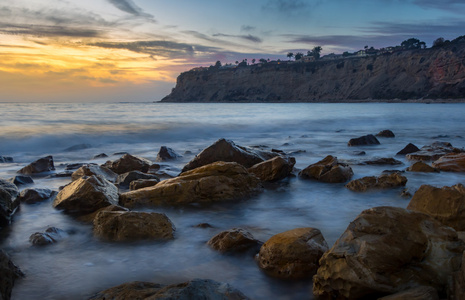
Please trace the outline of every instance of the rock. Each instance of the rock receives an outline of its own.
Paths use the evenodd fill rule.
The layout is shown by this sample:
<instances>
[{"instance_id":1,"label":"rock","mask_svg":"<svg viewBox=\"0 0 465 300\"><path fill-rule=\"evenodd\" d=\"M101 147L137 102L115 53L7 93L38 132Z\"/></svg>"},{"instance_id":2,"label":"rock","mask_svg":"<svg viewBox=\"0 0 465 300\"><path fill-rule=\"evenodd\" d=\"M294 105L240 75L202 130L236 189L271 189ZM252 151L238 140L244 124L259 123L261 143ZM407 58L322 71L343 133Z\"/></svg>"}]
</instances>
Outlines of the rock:
<instances>
[{"instance_id":1,"label":"rock","mask_svg":"<svg viewBox=\"0 0 465 300\"><path fill-rule=\"evenodd\" d=\"M398 172L390 174L383 174L379 177L373 176L369 176L354 180L353 180L346 185L347 188L353 191L358 192L364 192L368 190L375 189L385 189L397 187L405 186L407 182L407 177L403 176Z\"/></svg>"},{"instance_id":2,"label":"rock","mask_svg":"<svg viewBox=\"0 0 465 300\"><path fill-rule=\"evenodd\" d=\"M182 170L184 172L219 161L230 162L235 162L247 168L249 168L258 163L279 155L275 153L263 151L255 149L249 149L234 144L234 142L226 139L220 139L213 144L205 149L187 164L186 164Z\"/></svg>"},{"instance_id":3,"label":"rock","mask_svg":"<svg viewBox=\"0 0 465 300\"><path fill-rule=\"evenodd\" d=\"M267 181L271 182L280 180L285 178L290 175L296 162L294 157L288 157L278 156L271 159L257 164L248 169L248 171L256 176L263 181Z\"/></svg>"},{"instance_id":4,"label":"rock","mask_svg":"<svg viewBox=\"0 0 465 300\"><path fill-rule=\"evenodd\" d=\"M215 250L224 253L235 253L242 252L253 251L257 253L262 243L254 238L252 234L249 232L239 228L232 228L232 229L221 232L210 239L207 244Z\"/></svg>"},{"instance_id":5,"label":"rock","mask_svg":"<svg viewBox=\"0 0 465 300\"><path fill-rule=\"evenodd\" d=\"M87 164L84 163L74 163L70 164L66 164L65 171L69 171L76 170L85 165Z\"/></svg>"},{"instance_id":6,"label":"rock","mask_svg":"<svg viewBox=\"0 0 465 300\"><path fill-rule=\"evenodd\" d=\"M39 159L26 166L18 171L18 173L29 175L31 174L35 174L39 173L52 171L55 170L54 164L52 156L48 156Z\"/></svg>"},{"instance_id":7,"label":"rock","mask_svg":"<svg viewBox=\"0 0 465 300\"><path fill-rule=\"evenodd\" d=\"M453 275L454 288L449 299L454 299L458 300L461 299L465 299L465 252L464 252L462 257L462 261L461 268Z\"/></svg>"},{"instance_id":8,"label":"rock","mask_svg":"<svg viewBox=\"0 0 465 300\"><path fill-rule=\"evenodd\" d=\"M309 178L314 179L325 182L332 183L339 183L348 181L353 175L352 169L349 165L339 162L336 157L329 155L322 160L303 169L299 174L302 178Z\"/></svg>"},{"instance_id":9,"label":"rock","mask_svg":"<svg viewBox=\"0 0 465 300\"><path fill-rule=\"evenodd\" d=\"M154 175L140 172L141 171L132 171L122 174L117 177L116 182L119 186L124 188L128 188L132 182L139 179L143 179L148 180L146 179L156 180L160 181L158 177Z\"/></svg>"},{"instance_id":10,"label":"rock","mask_svg":"<svg viewBox=\"0 0 465 300\"><path fill-rule=\"evenodd\" d=\"M184 283L168 285L169 286L146 282L132 282L123 284L103 291L96 294L89 298L89 300L128 299L138 299L165 300L169 299L184 300L198 299L221 300L245 300L250 299L242 293L228 284L222 283L207 279L195 279Z\"/></svg>"},{"instance_id":11,"label":"rock","mask_svg":"<svg viewBox=\"0 0 465 300\"><path fill-rule=\"evenodd\" d=\"M173 160L181 156L177 154L174 150L170 148L162 145L158 153L155 161L160 162L171 160Z\"/></svg>"},{"instance_id":12,"label":"rock","mask_svg":"<svg viewBox=\"0 0 465 300\"><path fill-rule=\"evenodd\" d=\"M349 139L348 146L373 145L377 145L380 144L376 137L375 136L370 134L371 135L368 135L362 136L358 138L354 138L350 140Z\"/></svg>"},{"instance_id":13,"label":"rock","mask_svg":"<svg viewBox=\"0 0 465 300\"><path fill-rule=\"evenodd\" d=\"M351 153L353 154L351 155L361 156L366 155L366 152L364 151L355 151Z\"/></svg>"},{"instance_id":14,"label":"rock","mask_svg":"<svg viewBox=\"0 0 465 300\"><path fill-rule=\"evenodd\" d=\"M362 164L369 165L400 165L404 164L400 161L393 158L375 158L377 159L368 160L363 162Z\"/></svg>"},{"instance_id":15,"label":"rock","mask_svg":"<svg viewBox=\"0 0 465 300\"><path fill-rule=\"evenodd\" d=\"M31 235L29 239L30 243L37 246L42 246L51 244L55 243L59 240L66 234L65 231L55 227L48 227L45 232L37 232Z\"/></svg>"},{"instance_id":16,"label":"rock","mask_svg":"<svg viewBox=\"0 0 465 300\"><path fill-rule=\"evenodd\" d=\"M81 150L92 148L92 145L84 143L80 144L77 144L69 147L63 150L63 151L67 152L71 152Z\"/></svg>"},{"instance_id":17,"label":"rock","mask_svg":"<svg viewBox=\"0 0 465 300\"><path fill-rule=\"evenodd\" d=\"M118 205L109 205L111 206L106 206L95 211L91 213L86 215L78 216L77 219L82 222L89 223L93 223L94 220L96 215L101 212L104 211L120 211L125 212L129 211L129 210L125 208Z\"/></svg>"},{"instance_id":18,"label":"rock","mask_svg":"<svg viewBox=\"0 0 465 300\"><path fill-rule=\"evenodd\" d=\"M441 157L447 154L452 153L459 153L463 150L453 147L449 142L435 142L429 146L425 146L420 149L420 151L409 154L407 154L406 158L411 160L430 161L438 160Z\"/></svg>"},{"instance_id":19,"label":"rock","mask_svg":"<svg viewBox=\"0 0 465 300\"><path fill-rule=\"evenodd\" d=\"M91 159L96 159L109 157L108 156L108 155L104 153L99 153L101 154L98 154L92 157L94 158Z\"/></svg>"},{"instance_id":20,"label":"rock","mask_svg":"<svg viewBox=\"0 0 465 300\"><path fill-rule=\"evenodd\" d=\"M141 240L166 239L170 239L174 238L175 227L169 218L165 214L152 212L139 212L103 211L96 215L93 222L94 226L93 232L95 236L105 240L119 242Z\"/></svg>"},{"instance_id":21,"label":"rock","mask_svg":"<svg viewBox=\"0 0 465 300\"><path fill-rule=\"evenodd\" d=\"M417 161L419 162L416 162L411 166L406 169L407 171L412 172L439 172L439 170L421 161Z\"/></svg>"},{"instance_id":22,"label":"rock","mask_svg":"<svg viewBox=\"0 0 465 300\"><path fill-rule=\"evenodd\" d=\"M379 300L439 300L438 294L436 289L432 287L428 286L422 286L418 287L399 292L391 295L380 298L377 299Z\"/></svg>"},{"instance_id":23,"label":"rock","mask_svg":"<svg viewBox=\"0 0 465 300\"><path fill-rule=\"evenodd\" d=\"M0 299L5 300L11 300L11 294L14 284L16 280L25 276L23 272L12 262L10 258L5 251L0 249Z\"/></svg>"},{"instance_id":24,"label":"rock","mask_svg":"<svg viewBox=\"0 0 465 300\"><path fill-rule=\"evenodd\" d=\"M165 180L152 187L142 189L121 194L120 199L120 204L128 208L143 205L171 205L195 203L210 203L220 201L235 201L247 198L257 193L260 189L260 182L255 176L251 174L242 166L233 162L217 162L189 171L181 173L179 177Z\"/></svg>"},{"instance_id":25,"label":"rock","mask_svg":"<svg viewBox=\"0 0 465 300\"><path fill-rule=\"evenodd\" d=\"M30 176L18 175L13 177L7 180L17 186L31 184L35 183L34 182L33 180Z\"/></svg>"},{"instance_id":26,"label":"rock","mask_svg":"<svg viewBox=\"0 0 465 300\"><path fill-rule=\"evenodd\" d=\"M393 138L395 137L394 133L390 130L384 130L380 131L377 135L376 133L376 136L381 137L389 138Z\"/></svg>"},{"instance_id":27,"label":"rock","mask_svg":"<svg viewBox=\"0 0 465 300\"><path fill-rule=\"evenodd\" d=\"M11 222L11 217L15 212L19 205L19 201L16 200L18 195L19 195L19 191L17 187L13 183L0 179L0 228L9 225Z\"/></svg>"},{"instance_id":28,"label":"rock","mask_svg":"<svg viewBox=\"0 0 465 300\"><path fill-rule=\"evenodd\" d=\"M110 161L107 162L102 166L107 168L118 174L123 174L127 172L134 171L140 171L146 173L151 165L152 164L149 160L133 156L129 154L124 154L121 158L112 162Z\"/></svg>"},{"instance_id":29,"label":"rock","mask_svg":"<svg viewBox=\"0 0 465 300\"><path fill-rule=\"evenodd\" d=\"M42 188L39 188L35 189L26 189L22 191L19 195L18 200L19 201L29 204L32 204L44 201L45 200L49 199L57 194L57 192L45 188L41 189Z\"/></svg>"},{"instance_id":30,"label":"rock","mask_svg":"<svg viewBox=\"0 0 465 300\"><path fill-rule=\"evenodd\" d=\"M410 143L403 148L403 149L396 153L398 154L395 155L404 155L417 152L421 150L418 147L411 143Z\"/></svg>"},{"instance_id":31,"label":"rock","mask_svg":"<svg viewBox=\"0 0 465 300\"><path fill-rule=\"evenodd\" d=\"M448 154L441 157L437 160L432 163L433 167L434 167L442 171L453 172L465 172L465 153L450 153L452 154Z\"/></svg>"},{"instance_id":32,"label":"rock","mask_svg":"<svg viewBox=\"0 0 465 300\"><path fill-rule=\"evenodd\" d=\"M56 197L53 203L53 207L64 210L65 212L80 215L91 213L103 207L111 205L118 205L118 191L115 185L114 185L102 177L95 175L88 177L82 177L70 183L61 190Z\"/></svg>"},{"instance_id":33,"label":"rock","mask_svg":"<svg viewBox=\"0 0 465 300\"><path fill-rule=\"evenodd\" d=\"M213 226L211 224L207 223L200 223L196 225L193 227L202 228L213 228Z\"/></svg>"},{"instance_id":34,"label":"rock","mask_svg":"<svg viewBox=\"0 0 465 300\"><path fill-rule=\"evenodd\" d=\"M258 261L259 267L266 271L270 275L281 278L304 278L313 276L316 272L319 266L318 262L324 252L328 250L328 246L320 230L313 228L297 228L273 236L263 244L258 255Z\"/></svg>"},{"instance_id":35,"label":"rock","mask_svg":"<svg viewBox=\"0 0 465 300\"><path fill-rule=\"evenodd\" d=\"M47 176L44 178L62 178L71 177L73 172L71 171L63 171L65 172L55 173Z\"/></svg>"},{"instance_id":36,"label":"rock","mask_svg":"<svg viewBox=\"0 0 465 300\"><path fill-rule=\"evenodd\" d=\"M0 163L13 163L14 161L12 157L4 156L0 156Z\"/></svg>"},{"instance_id":37,"label":"rock","mask_svg":"<svg viewBox=\"0 0 465 300\"><path fill-rule=\"evenodd\" d=\"M160 182L160 179L137 179L130 182L129 189L132 191L148 187L150 187L154 186Z\"/></svg>"},{"instance_id":38,"label":"rock","mask_svg":"<svg viewBox=\"0 0 465 300\"><path fill-rule=\"evenodd\" d=\"M429 215L446 225L451 227L458 231L465 231L465 188L461 183L450 187L446 186L439 188L429 185L423 185L416 191L407 207L407 209L424 213Z\"/></svg>"},{"instance_id":39,"label":"rock","mask_svg":"<svg viewBox=\"0 0 465 300\"><path fill-rule=\"evenodd\" d=\"M428 215L394 207L377 207L364 211L352 222L330 250L326 252L320 260L320 266L317 273L313 278L313 292L317 299L374 299L421 286L430 286L438 290L441 297L445 295L451 274L459 269L462 254L465 248L464 242L458 239L455 230L442 224Z\"/></svg>"},{"instance_id":40,"label":"rock","mask_svg":"<svg viewBox=\"0 0 465 300\"><path fill-rule=\"evenodd\" d=\"M111 182L115 182L117 177L118 177L118 174L117 174L111 170L105 167L92 164L88 164L82 166L74 172L72 173L71 177L73 181L78 179L84 176L89 176L96 175L101 176L107 180Z\"/></svg>"}]
</instances>

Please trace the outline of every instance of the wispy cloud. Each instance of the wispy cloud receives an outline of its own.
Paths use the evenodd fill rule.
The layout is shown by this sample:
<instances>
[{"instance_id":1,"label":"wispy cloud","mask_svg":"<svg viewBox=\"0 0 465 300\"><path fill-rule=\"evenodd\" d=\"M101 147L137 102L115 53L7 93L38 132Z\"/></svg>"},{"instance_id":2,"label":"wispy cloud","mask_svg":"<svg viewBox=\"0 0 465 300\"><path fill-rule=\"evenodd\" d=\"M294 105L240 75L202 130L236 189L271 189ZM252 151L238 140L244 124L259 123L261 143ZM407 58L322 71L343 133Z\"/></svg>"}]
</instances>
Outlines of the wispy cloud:
<instances>
[{"instance_id":1,"label":"wispy cloud","mask_svg":"<svg viewBox=\"0 0 465 300\"><path fill-rule=\"evenodd\" d=\"M234 35L219 33L215 34L212 35L215 37L227 37L238 38L244 40L250 41L256 43L260 43L264 41L259 37L255 36L254 36L250 34L246 35Z\"/></svg>"},{"instance_id":2,"label":"wispy cloud","mask_svg":"<svg viewBox=\"0 0 465 300\"><path fill-rule=\"evenodd\" d=\"M461 11L462 13L464 8L465 10L465 2L462 0L444 0L440 1L430 0L414 0L413 3L419 6L429 8L434 8L443 10L454 11L458 8L459 8L463 9Z\"/></svg>"},{"instance_id":3,"label":"wispy cloud","mask_svg":"<svg viewBox=\"0 0 465 300\"><path fill-rule=\"evenodd\" d=\"M0 23L0 33L4 34L19 35L27 35L39 37L70 37L91 38L98 37L102 36L102 32L98 30L89 28L82 28L61 26L37 25L18 25L14 24Z\"/></svg>"},{"instance_id":4,"label":"wispy cloud","mask_svg":"<svg viewBox=\"0 0 465 300\"><path fill-rule=\"evenodd\" d=\"M146 13L131 0L108 0L108 2L112 4L117 8L122 11L137 17L144 17L153 18L153 16L147 13Z\"/></svg>"},{"instance_id":5,"label":"wispy cloud","mask_svg":"<svg viewBox=\"0 0 465 300\"><path fill-rule=\"evenodd\" d=\"M308 1L298 0L290 0L292 1L284 0L270 0L265 4L264 4L262 8L266 10L274 10L285 13L291 12L298 11L308 8L310 5Z\"/></svg>"},{"instance_id":6,"label":"wispy cloud","mask_svg":"<svg viewBox=\"0 0 465 300\"><path fill-rule=\"evenodd\" d=\"M241 28L241 32L250 32L255 30L257 28L254 26L246 25L242 25Z\"/></svg>"}]
</instances>

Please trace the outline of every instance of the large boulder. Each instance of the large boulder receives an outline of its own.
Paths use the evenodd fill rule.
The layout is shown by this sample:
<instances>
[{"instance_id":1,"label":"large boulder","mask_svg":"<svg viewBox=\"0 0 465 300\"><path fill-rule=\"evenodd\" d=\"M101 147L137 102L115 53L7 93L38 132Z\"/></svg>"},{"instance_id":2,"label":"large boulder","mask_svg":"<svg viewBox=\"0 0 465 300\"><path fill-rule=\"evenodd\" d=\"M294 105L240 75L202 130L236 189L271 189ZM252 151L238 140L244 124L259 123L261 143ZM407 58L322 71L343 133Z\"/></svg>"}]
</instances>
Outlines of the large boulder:
<instances>
[{"instance_id":1,"label":"large boulder","mask_svg":"<svg viewBox=\"0 0 465 300\"><path fill-rule=\"evenodd\" d=\"M70 183L61 190L56 197L52 205L57 209L61 209L68 213L79 215L88 214L106 206L118 204L118 190L115 185L114 185L102 177L94 175L89 177L83 177Z\"/></svg>"},{"instance_id":2,"label":"large boulder","mask_svg":"<svg viewBox=\"0 0 465 300\"><path fill-rule=\"evenodd\" d=\"M447 154L452 153L460 153L464 150L453 147L451 143L445 142L434 142L433 144L422 147L419 151L412 153L406 155L406 158L411 160L428 161L434 161Z\"/></svg>"},{"instance_id":3,"label":"large boulder","mask_svg":"<svg viewBox=\"0 0 465 300\"><path fill-rule=\"evenodd\" d=\"M130 155L131 154L124 154L120 159L113 161L108 161L102 166L107 168L118 174L123 174L127 172L134 171L140 171L146 173L151 165L152 164L149 160Z\"/></svg>"},{"instance_id":4,"label":"large boulder","mask_svg":"<svg viewBox=\"0 0 465 300\"><path fill-rule=\"evenodd\" d=\"M350 139L348 143L348 147L352 146L371 145L376 145L380 144L380 143L376 137L374 135L370 134L368 135L363 136L356 138Z\"/></svg>"},{"instance_id":5,"label":"large boulder","mask_svg":"<svg viewBox=\"0 0 465 300\"><path fill-rule=\"evenodd\" d=\"M237 163L231 162L217 162L189 171L182 173L178 177L162 181L155 186L142 189L121 194L120 199L120 204L129 208L142 205L171 205L197 203L210 203L220 201L232 201L247 198L259 191L261 187L259 179L252 175L242 166Z\"/></svg>"},{"instance_id":6,"label":"large boulder","mask_svg":"<svg viewBox=\"0 0 465 300\"><path fill-rule=\"evenodd\" d=\"M452 153L443 156L437 160L432 163L433 167L434 167L442 171L457 172L465 172L465 153Z\"/></svg>"},{"instance_id":7,"label":"large boulder","mask_svg":"<svg viewBox=\"0 0 465 300\"><path fill-rule=\"evenodd\" d=\"M464 242L458 239L457 234L453 229L424 214L394 207L377 207L364 211L352 222L330 250L325 253L320 261L320 267L317 273L313 278L313 292L317 298L326 299L372 299L421 286L430 286L438 290L440 296L444 296L453 273L459 270L462 254L465 248Z\"/></svg>"},{"instance_id":8,"label":"large boulder","mask_svg":"<svg viewBox=\"0 0 465 300\"><path fill-rule=\"evenodd\" d=\"M413 172L421 172L428 173L435 172L439 172L439 170L429 165L422 161L418 161L406 169L406 171Z\"/></svg>"},{"instance_id":9,"label":"large boulder","mask_svg":"<svg viewBox=\"0 0 465 300\"><path fill-rule=\"evenodd\" d=\"M107 211L100 211L95 217L93 222L94 226L94 235L105 240L121 242L122 241L147 240L150 239L172 239L175 229L175 227L169 218L165 214L152 212L139 212Z\"/></svg>"},{"instance_id":10,"label":"large boulder","mask_svg":"<svg viewBox=\"0 0 465 300\"><path fill-rule=\"evenodd\" d=\"M465 188L462 184L458 184L451 187L445 186L441 188L434 187L430 185L423 185L416 191L407 207L408 209L424 213L430 215L444 224L453 228L458 231L465 231Z\"/></svg>"},{"instance_id":11,"label":"large boulder","mask_svg":"<svg viewBox=\"0 0 465 300\"><path fill-rule=\"evenodd\" d=\"M93 164L86 164L77 169L76 171L72 173L71 177L73 181L78 179L84 176L88 176L97 175L104 177L107 180L114 183L118 175L119 174L117 174L111 170L105 167Z\"/></svg>"},{"instance_id":12,"label":"large boulder","mask_svg":"<svg viewBox=\"0 0 465 300\"><path fill-rule=\"evenodd\" d=\"M257 164L248 169L248 171L256 176L261 180L271 182L280 180L285 178L290 175L292 171L295 164L295 158L291 157L278 156L273 158Z\"/></svg>"},{"instance_id":13,"label":"large boulder","mask_svg":"<svg viewBox=\"0 0 465 300\"><path fill-rule=\"evenodd\" d=\"M266 160L279 155L278 153L267 152L262 150L254 150L239 146L232 141L224 139L220 139L199 153L196 157L187 164L186 164L182 170L184 172L219 161L230 162L235 162L247 168Z\"/></svg>"},{"instance_id":14,"label":"large boulder","mask_svg":"<svg viewBox=\"0 0 465 300\"><path fill-rule=\"evenodd\" d=\"M15 212L19 205L19 201L17 201L17 196L19 195L19 191L17 187L11 182L0 179L0 228L9 225L11 221L11 217Z\"/></svg>"},{"instance_id":15,"label":"large boulder","mask_svg":"<svg viewBox=\"0 0 465 300\"><path fill-rule=\"evenodd\" d=\"M405 186L407 182L407 178L398 172L396 172L389 174L383 174L379 177L373 176L369 176L350 181L346 186L349 189L356 192L364 192L368 190L375 189L385 189L397 187Z\"/></svg>"},{"instance_id":16,"label":"large boulder","mask_svg":"<svg viewBox=\"0 0 465 300\"><path fill-rule=\"evenodd\" d=\"M0 249L0 299L7 300L11 299L11 293L16 279L24 277L24 273L13 263L7 253Z\"/></svg>"},{"instance_id":17,"label":"large boulder","mask_svg":"<svg viewBox=\"0 0 465 300\"><path fill-rule=\"evenodd\" d=\"M348 181L353 175L352 169L349 165L339 162L337 158L329 155L322 160L303 169L299 174L302 178L308 178L330 183L339 183Z\"/></svg>"},{"instance_id":18,"label":"large boulder","mask_svg":"<svg viewBox=\"0 0 465 300\"><path fill-rule=\"evenodd\" d=\"M123 188L128 188L133 181L140 179L147 179L156 180L160 181L160 180L156 175L144 173L139 171L131 171L120 175L119 174L116 180L116 184Z\"/></svg>"},{"instance_id":19,"label":"large boulder","mask_svg":"<svg viewBox=\"0 0 465 300\"><path fill-rule=\"evenodd\" d=\"M54 164L52 156L48 156L39 159L24 167L17 172L19 173L27 175L28 175L51 171L55 170Z\"/></svg>"},{"instance_id":20,"label":"large boulder","mask_svg":"<svg viewBox=\"0 0 465 300\"><path fill-rule=\"evenodd\" d=\"M20 193L17 200L28 204L32 204L44 201L51 198L52 197L57 194L56 192L49 189L43 188L39 188L35 189L25 189Z\"/></svg>"},{"instance_id":21,"label":"large boulder","mask_svg":"<svg viewBox=\"0 0 465 300\"><path fill-rule=\"evenodd\" d=\"M161 146L155 161L160 162L166 161L173 160L179 157L181 157L181 155L177 154L174 150L170 148L165 146Z\"/></svg>"},{"instance_id":22,"label":"large boulder","mask_svg":"<svg viewBox=\"0 0 465 300\"><path fill-rule=\"evenodd\" d=\"M252 251L258 251L262 243L254 238L251 233L240 228L232 228L232 229L220 232L209 240L207 244L214 249L222 253L232 253Z\"/></svg>"},{"instance_id":23,"label":"large boulder","mask_svg":"<svg viewBox=\"0 0 465 300\"><path fill-rule=\"evenodd\" d=\"M180 300L205 299L214 300L245 300L250 299L242 293L228 284L222 283L207 279L195 279L190 281L178 284L164 285L147 282L132 282L119 285L100 292L89 298L89 300L128 299L140 299L163 300L173 299Z\"/></svg>"},{"instance_id":24,"label":"large boulder","mask_svg":"<svg viewBox=\"0 0 465 300\"><path fill-rule=\"evenodd\" d=\"M283 278L303 278L313 276L316 272L319 266L319 261L324 252L328 250L328 246L320 230L313 228L297 228L295 229L280 233L273 236L263 244L257 257L259 266L269 274L276 277Z\"/></svg>"},{"instance_id":25,"label":"large boulder","mask_svg":"<svg viewBox=\"0 0 465 300\"><path fill-rule=\"evenodd\" d=\"M406 155L412 153L414 153L420 151L420 149L418 147L411 143L408 143L403 149L396 153L398 154L395 155Z\"/></svg>"}]
</instances>

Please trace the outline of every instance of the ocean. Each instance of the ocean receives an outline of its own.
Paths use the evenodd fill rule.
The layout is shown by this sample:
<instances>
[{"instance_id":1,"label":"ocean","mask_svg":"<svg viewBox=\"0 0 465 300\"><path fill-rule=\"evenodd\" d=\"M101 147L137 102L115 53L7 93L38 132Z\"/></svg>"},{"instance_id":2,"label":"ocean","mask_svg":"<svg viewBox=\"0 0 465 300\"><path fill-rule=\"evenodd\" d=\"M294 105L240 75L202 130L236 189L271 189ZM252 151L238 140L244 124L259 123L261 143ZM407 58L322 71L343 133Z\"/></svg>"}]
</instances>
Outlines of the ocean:
<instances>
[{"instance_id":1,"label":"ocean","mask_svg":"<svg viewBox=\"0 0 465 300\"><path fill-rule=\"evenodd\" d=\"M386 169L404 170L412 163L395 154L411 142L419 147L438 141L449 142L457 148L465 148L465 104L374 103L276 104L245 103L241 104L109 103L50 104L0 103L0 156L11 156L15 162L0 164L0 179L14 177L16 171L40 157L53 155L57 173L63 172L68 163L101 163L119 158L124 151L154 161L160 147L168 146L183 156L177 160L162 164L162 170L174 176L199 152L221 138L229 139L242 146L261 146L265 149L279 149L294 155L298 171L330 154L352 164L354 179L379 174ZM167 214L176 226L175 240L164 242L107 243L92 237L92 225L81 223L53 208L51 201L32 205L21 204L11 226L0 231L0 247L8 252L16 264L26 273L26 277L17 281L13 290L13 299L83 299L101 290L129 281L149 281L166 284L177 283L196 278L208 278L231 284L252 299L311 299L312 280L286 281L272 278L260 271L252 256L220 254L210 249L205 243L218 232L235 227L246 229L263 242L275 234L299 227L314 227L320 229L330 247L362 210L377 206L407 207L409 199L401 196L401 189L355 193L345 188L343 184L326 184L293 176L267 188L258 196L236 203L219 203L206 208L190 207L164 207L143 209ZM405 172L408 179L406 187L412 194L424 183L440 187L465 182L465 173L413 173ZM50 225L68 231L68 236L57 244L44 247L32 247L28 240L31 233L44 231ZM379 138L381 144L374 146L348 147L347 142L352 138L375 133L389 128L395 133L396 138ZM34 179L34 188L46 187L55 190L69 182L70 178L39 177ZM361 161L382 157L393 157L401 161L403 165L388 166L356 165ZM196 228L198 223L210 223L213 228ZM99 153L105 153L110 157L93 159ZM356 154L361 151L367 152L362 156Z\"/></svg>"}]
</instances>

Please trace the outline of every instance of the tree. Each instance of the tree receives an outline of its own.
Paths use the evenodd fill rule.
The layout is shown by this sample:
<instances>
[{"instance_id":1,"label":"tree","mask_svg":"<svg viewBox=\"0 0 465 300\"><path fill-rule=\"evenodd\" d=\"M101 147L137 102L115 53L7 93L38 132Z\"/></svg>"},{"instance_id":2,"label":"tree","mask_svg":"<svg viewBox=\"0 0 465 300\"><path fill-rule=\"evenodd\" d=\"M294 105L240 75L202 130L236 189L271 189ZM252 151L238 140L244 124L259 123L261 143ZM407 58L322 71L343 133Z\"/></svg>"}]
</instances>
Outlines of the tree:
<instances>
[{"instance_id":1,"label":"tree","mask_svg":"<svg viewBox=\"0 0 465 300\"><path fill-rule=\"evenodd\" d=\"M404 49L425 49L426 47L426 43L415 38L411 38L407 40L405 40L401 43L401 47Z\"/></svg>"},{"instance_id":2,"label":"tree","mask_svg":"<svg viewBox=\"0 0 465 300\"><path fill-rule=\"evenodd\" d=\"M295 55L295 59L296 61L301 59L304 55L303 53L299 52L298 51Z\"/></svg>"},{"instance_id":3,"label":"tree","mask_svg":"<svg viewBox=\"0 0 465 300\"><path fill-rule=\"evenodd\" d=\"M253 59L252 60L252 64L255 64L256 60L255 58Z\"/></svg>"},{"instance_id":4,"label":"tree","mask_svg":"<svg viewBox=\"0 0 465 300\"><path fill-rule=\"evenodd\" d=\"M259 62L263 64L267 63L267 60L263 58L262 58L258 60L260 61Z\"/></svg>"},{"instance_id":5,"label":"tree","mask_svg":"<svg viewBox=\"0 0 465 300\"><path fill-rule=\"evenodd\" d=\"M215 68L220 68L222 65L223 64L219 61L218 60L215 64Z\"/></svg>"},{"instance_id":6,"label":"tree","mask_svg":"<svg viewBox=\"0 0 465 300\"><path fill-rule=\"evenodd\" d=\"M290 51L287 55L287 56L289 59L290 60L293 56L294 58L294 54L291 52Z\"/></svg>"},{"instance_id":7,"label":"tree","mask_svg":"<svg viewBox=\"0 0 465 300\"><path fill-rule=\"evenodd\" d=\"M317 46L313 48L312 52L313 56L315 59L319 59L320 58L320 54L322 50L322 47L321 46Z\"/></svg>"},{"instance_id":8,"label":"tree","mask_svg":"<svg viewBox=\"0 0 465 300\"><path fill-rule=\"evenodd\" d=\"M444 46L446 42L444 38L442 37L437 38L433 43L433 46L431 47L440 47Z\"/></svg>"},{"instance_id":9,"label":"tree","mask_svg":"<svg viewBox=\"0 0 465 300\"><path fill-rule=\"evenodd\" d=\"M235 64L238 65L239 63L239 61L235 61Z\"/></svg>"}]
</instances>

